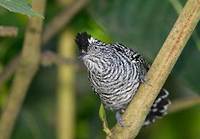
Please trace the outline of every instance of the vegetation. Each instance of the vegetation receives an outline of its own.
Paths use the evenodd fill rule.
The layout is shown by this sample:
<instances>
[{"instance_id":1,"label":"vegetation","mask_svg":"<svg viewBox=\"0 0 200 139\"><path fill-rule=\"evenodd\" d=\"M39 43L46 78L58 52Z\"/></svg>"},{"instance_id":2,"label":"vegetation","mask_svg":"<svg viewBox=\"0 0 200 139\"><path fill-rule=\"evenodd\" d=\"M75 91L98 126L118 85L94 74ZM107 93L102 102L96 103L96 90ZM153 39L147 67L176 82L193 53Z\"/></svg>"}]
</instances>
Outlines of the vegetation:
<instances>
[{"instance_id":1,"label":"vegetation","mask_svg":"<svg viewBox=\"0 0 200 139\"><path fill-rule=\"evenodd\" d=\"M200 18L200 4L198 0L151 0L147 1L143 0L95 0L91 1L87 0L52 0L48 1L44 0L0 0L0 102L0 139L62 139L115 138L162 139L199 139L200 135L200 97L199 74L200 66L199 62L200 56L200 50L199 27L197 24ZM78 59L78 51L74 42L75 34L82 31L87 31L97 38L109 42L117 41L122 43L137 50L153 63L152 67L147 76L147 82L141 86L136 96L125 113L123 117L126 123L131 126L122 128L115 124L114 116L112 112L106 112L93 92L87 80L86 71ZM148 127L140 129L149 108L165 81L166 81L165 87L169 90L172 101L168 115L154 124Z\"/></svg>"}]
</instances>

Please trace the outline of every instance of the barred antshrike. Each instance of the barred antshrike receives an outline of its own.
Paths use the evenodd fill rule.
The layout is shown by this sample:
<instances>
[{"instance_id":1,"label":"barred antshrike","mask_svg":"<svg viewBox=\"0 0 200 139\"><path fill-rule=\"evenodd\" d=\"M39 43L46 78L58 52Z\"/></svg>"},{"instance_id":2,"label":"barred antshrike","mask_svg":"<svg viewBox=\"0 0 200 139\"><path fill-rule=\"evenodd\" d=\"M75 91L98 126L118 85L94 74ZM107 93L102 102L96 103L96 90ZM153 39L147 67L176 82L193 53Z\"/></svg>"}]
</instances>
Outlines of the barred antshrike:
<instances>
[{"instance_id":1,"label":"barred antshrike","mask_svg":"<svg viewBox=\"0 0 200 139\"><path fill-rule=\"evenodd\" d=\"M145 75L149 69L150 66L140 54L134 50L127 47L119 43L108 44L94 38L90 35L85 32L81 33L78 33L75 40L79 48L80 52L80 57L87 68L89 75L89 79L96 94L100 97L101 101L107 109L116 111L116 119L119 124L123 127L123 123L121 115L127 107L130 102L134 96L140 84L145 82ZM162 116L166 114L167 107L170 102L168 98L168 92L164 89L162 89L151 107L150 111L146 118L144 125L147 125L155 121L155 119Z\"/></svg>"}]
</instances>

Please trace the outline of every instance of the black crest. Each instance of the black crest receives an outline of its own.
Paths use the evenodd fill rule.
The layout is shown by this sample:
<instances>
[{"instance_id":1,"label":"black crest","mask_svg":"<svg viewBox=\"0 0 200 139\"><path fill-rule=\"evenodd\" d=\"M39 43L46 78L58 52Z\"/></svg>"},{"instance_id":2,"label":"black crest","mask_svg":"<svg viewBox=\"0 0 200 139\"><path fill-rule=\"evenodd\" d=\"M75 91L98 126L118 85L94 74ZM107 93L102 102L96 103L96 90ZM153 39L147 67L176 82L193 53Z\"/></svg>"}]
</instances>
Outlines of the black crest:
<instances>
[{"instance_id":1,"label":"black crest","mask_svg":"<svg viewBox=\"0 0 200 139\"><path fill-rule=\"evenodd\" d=\"M80 32L82 33L78 33L76 37L75 41L81 51L82 49L86 51L89 44L88 39L92 38L91 37L91 35L90 35L86 32Z\"/></svg>"}]
</instances>

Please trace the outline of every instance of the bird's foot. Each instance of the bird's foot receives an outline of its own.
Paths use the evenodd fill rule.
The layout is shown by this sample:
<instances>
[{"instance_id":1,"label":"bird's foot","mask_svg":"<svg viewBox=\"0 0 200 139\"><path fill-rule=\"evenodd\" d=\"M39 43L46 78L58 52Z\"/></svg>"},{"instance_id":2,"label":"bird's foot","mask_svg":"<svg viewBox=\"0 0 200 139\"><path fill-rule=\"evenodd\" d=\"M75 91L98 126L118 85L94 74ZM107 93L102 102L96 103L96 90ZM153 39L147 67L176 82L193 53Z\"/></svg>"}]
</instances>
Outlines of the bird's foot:
<instances>
[{"instance_id":1,"label":"bird's foot","mask_svg":"<svg viewBox=\"0 0 200 139\"><path fill-rule=\"evenodd\" d=\"M126 126L124 124L124 120L123 122L122 116L120 112L121 111L117 111L115 115L117 122L121 127L122 127Z\"/></svg>"}]
</instances>

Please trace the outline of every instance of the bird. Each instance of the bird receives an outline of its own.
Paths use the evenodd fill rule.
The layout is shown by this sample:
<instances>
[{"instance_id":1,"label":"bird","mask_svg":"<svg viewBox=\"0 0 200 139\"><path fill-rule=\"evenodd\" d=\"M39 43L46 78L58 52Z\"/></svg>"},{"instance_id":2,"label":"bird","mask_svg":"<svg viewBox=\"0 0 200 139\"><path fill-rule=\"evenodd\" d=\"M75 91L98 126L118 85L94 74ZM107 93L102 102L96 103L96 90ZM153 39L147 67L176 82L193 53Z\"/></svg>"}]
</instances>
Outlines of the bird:
<instances>
[{"instance_id":1,"label":"bird","mask_svg":"<svg viewBox=\"0 0 200 139\"><path fill-rule=\"evenodd\" d=\"M111 43L106 43L100 40L93 37L86 32L81 32L76 35L75 41L78 47L80 53L79 57L85 66L87 70L88 74L88 78L94 91L100 99L105 108L115 112L115 117L117 122L120 126L124 126L122 115L125 111L127 107L137 92L140 84L145 83L146 79L145 76L149 69L150 65L141 54L134 50L122 44L117 42ZM143 124L145 126L155 122L155 120L167 114L167 110L170 103L168 90L162 88L161 90L150 109L150 110Z\"/></svg>"}]
</instances>

